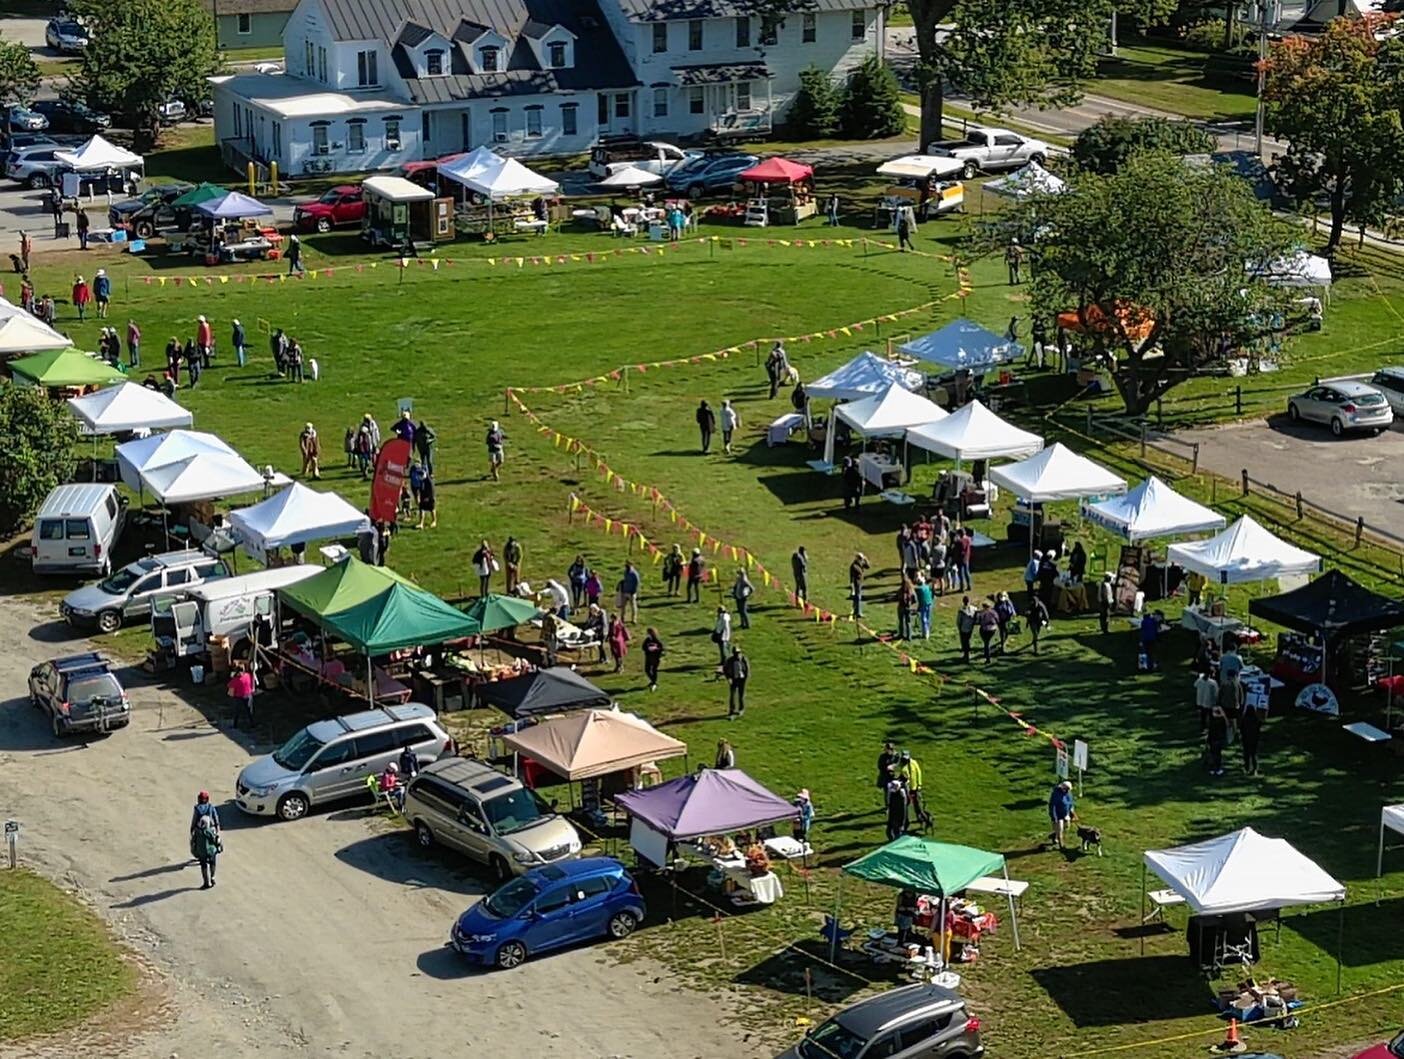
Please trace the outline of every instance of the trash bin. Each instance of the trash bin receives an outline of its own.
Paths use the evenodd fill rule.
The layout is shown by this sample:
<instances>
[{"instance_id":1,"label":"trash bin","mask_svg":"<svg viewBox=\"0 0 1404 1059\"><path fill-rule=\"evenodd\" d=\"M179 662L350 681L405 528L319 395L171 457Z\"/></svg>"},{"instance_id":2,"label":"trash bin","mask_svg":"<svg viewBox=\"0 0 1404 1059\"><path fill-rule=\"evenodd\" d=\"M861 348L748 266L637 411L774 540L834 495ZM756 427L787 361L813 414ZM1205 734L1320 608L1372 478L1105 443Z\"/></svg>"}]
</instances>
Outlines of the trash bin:
<instances>
[{"instance_id":1,"label":"trash bin","mask_svg":"<svg viewBox=\"0 0 1404 1059\"><path fill-rule=\"evenodd\" d=\"M192 681L195 685L200 685L204 683L205 673L205 666L197 664L191 666L190 670Z\"/></svg>"},{"instance_id":2,"label":"trash bin","mask_svg":"<svg viewBox=\"0 0 1404 1059\"><path fill-rule=\"evenodd\" d=\"M70 222L62 221L56 223L56 238L66 239L70 238Z\"/></svg>"}]
</instances>

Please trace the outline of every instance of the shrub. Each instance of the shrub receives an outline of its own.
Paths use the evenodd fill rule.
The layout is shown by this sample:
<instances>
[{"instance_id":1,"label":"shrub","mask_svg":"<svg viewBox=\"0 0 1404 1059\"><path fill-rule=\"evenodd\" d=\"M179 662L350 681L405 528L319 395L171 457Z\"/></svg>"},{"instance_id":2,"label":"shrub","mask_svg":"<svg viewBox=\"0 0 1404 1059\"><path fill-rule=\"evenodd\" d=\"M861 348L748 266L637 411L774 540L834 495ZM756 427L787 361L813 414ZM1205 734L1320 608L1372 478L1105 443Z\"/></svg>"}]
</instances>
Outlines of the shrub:
<instances>
[{"instance_id":1,"label":"shrub","mask_svg":"<svg viewBox=\"0 0 1404 1059\"><path fill-rule=\"evenodd\" d=\"M1219 51L1222 47L1225 37L1226 27L1223 19L1211 19L1194 24L1186 30L1183 39L1186 46L1207 52Z\"/></svg>"},{"instance_id":2,"label":"shrub","mask_svg":"<svg viewBox=\"0 0 1404 1059\"><path fill-rule=\"evenodd\" d=\"M78 437L77 424L62 402L51 401L43 389L8 385L0 388L0 436L5 438L5 458L0 461L0 535L8 535L22 529L44 498L56 486L70 479L75 465L75 447Z\"/></svg>"},{"instance_id":3,"label":"shrub","mask_svg":"<svg viewBox=\"0 0 1404 1059\"><path fill-rule=\"evenodd\" d=\"M1214 140L1204 129L1190 122L1159 118L1129 118L1107 116L1083 131L1075 140L1071 151L1074 161L1085 170L1106 174L1116 172L1132 155L1143 151L1164 150L1179 155L1208 153L1214 150Z\"/></svg>"},{"instance_id":4,"label":"shrub","mask_svg":"<svg viewBox=\"0 0 1404 1059\"><path fill-rule=\"evenodd\" d=\"M824 139L834 137L841 131L844 100L840 89L826 72L814 65L799 74L800 86L789 112L789 125L796 139Z\"/></svg>"},{"instance_id":5,"label":"shrub","mask_svg":"<svg viewBox=\"0 0 1404 1059\"><path fill-rule=\"evenodd\" d=\"M896 78L889 68L874 55L868 57L851 75L844 95L842 124L844 132L852 138L882 138L897 135L905 129L906 119Z\"/></svg>"}]
</instances>

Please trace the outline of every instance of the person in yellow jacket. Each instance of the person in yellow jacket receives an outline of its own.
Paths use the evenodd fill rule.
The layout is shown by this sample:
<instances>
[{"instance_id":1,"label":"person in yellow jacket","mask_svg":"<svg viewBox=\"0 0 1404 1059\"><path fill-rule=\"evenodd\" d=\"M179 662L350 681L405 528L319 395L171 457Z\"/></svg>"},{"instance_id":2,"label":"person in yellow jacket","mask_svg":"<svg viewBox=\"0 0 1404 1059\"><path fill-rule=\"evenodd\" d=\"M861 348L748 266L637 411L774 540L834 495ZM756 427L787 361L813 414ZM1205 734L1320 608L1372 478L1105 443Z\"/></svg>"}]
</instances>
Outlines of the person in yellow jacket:
<instances>
[{"instance_id":1,"label":"person in yellow jacket","mask_svg":"<svg viewBox=\"0 0 1404 1059\"><path fill-rule=\"evenodd\" d=\"M933 821L931 815L925 810L922 798L922 771L920 765L907 750L902 750L895 774L904 784L908 793L909 812L914 821L918 821L924 831L930 829Z\"/></svg>"}]
</instances>

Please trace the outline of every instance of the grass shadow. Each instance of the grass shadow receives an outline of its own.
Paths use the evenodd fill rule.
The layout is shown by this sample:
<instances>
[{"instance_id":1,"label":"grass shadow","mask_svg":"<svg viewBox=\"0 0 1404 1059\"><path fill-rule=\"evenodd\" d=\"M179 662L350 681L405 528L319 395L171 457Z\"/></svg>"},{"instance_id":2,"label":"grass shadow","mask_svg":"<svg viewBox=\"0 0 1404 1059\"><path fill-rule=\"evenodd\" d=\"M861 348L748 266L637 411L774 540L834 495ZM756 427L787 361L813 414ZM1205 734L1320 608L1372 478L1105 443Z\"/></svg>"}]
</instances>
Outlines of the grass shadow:
<instances>
[{"instance_id":1,"label":"grass shadow","mask_svg":"<svg viewBox=\"0 0 1404 1059\"><path fill-rule=\"evenodd\" d=\"M1078 1029L1106 1028L1122 1025L1129 1015L1114 999L1123 992L1128 981L1156 982L1159 987L1141 993L1142 1001L1134 1015L1136 1022L1156 1022L1203 1014L1212 997L1189 955L1110 959L1074 965L1035 968L1028 973Z\"/></svg>"}]
</instances>

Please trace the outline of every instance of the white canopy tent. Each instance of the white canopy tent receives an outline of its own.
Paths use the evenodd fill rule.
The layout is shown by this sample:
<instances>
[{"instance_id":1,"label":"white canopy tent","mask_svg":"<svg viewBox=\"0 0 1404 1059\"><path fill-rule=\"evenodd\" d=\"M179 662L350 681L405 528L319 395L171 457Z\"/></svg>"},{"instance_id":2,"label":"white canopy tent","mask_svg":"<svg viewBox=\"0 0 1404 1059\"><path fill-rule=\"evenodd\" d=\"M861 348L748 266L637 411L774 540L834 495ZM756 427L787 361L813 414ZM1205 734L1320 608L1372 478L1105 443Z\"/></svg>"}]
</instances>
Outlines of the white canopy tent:
<instances>
[{"instance_id":1,"label":"white canopy tent","mask_svg":"<svg viewBox=\"0 0 1404 1059\"><path fill-rule=\"evenodd\" d=\"M1291 287L1328 287L1334 282L1329 259L1300 250L1293 254L1254 269L1253 273L1272 286Z\"/></svg>"},{"instance_id":2,"label":"white canopy tent","mask_svg":"<svg viewBox=\"0 0 1404 1059\"><path fill-rule=\"evenodd\" d=\"M354 536L368 525L368 517L336 493L316 491L295 481L291 486L252 506L233 511L229 518L237 540L255 559L264 562L269 550L321 540Z\"/></svg>"},{"instance_id":3,"label":"white canopy tent","mask_svg":"<svg viewBox=\"0 0 1404 1059\"><path fill-rule=\"evenodd\" d=\"M625 165L599 181L598 185L603 188L618 188L622 189L654 186L663 182L663 175L642 169L633 165Z\"/></svg>"},{"instance_id":4,"label":"white canopy tent","mask_svg":"<svg viewBox=\"0 0 1404 1059\"><path fill-rule=\"evenodd\" d=\"M890 383L883 391L870 397L836 406L835 417L845 423L855 432L864 437L901 437L908 429L944 419L948 414L940 407L921 395L913 393L897 383Z\"/></svg>"},{"instance_id":5,"label":"white canopy tent","mask_svg":"<svg viewBox=\"0 0 1404 1059\"><path fill-rule=\"evenodd\" d=\"M193 414L159 391L131 382L124 382L80 397L70 398L67 403L87 434L104 435L144 429L153 431L189 427L193 424Z\"/></svg>"},{"instance_id":6,"label":"white canopy tent","mask_svg":"<svg viewBox=\"0 0 1404 1059\"><path fill-rule=\"evenodd\" d=\"M923 362L980 373L1000 364L1016 360L1024 354L1022 346L967 319L959 319L930 334L908 341L899 347L900 351Z\"/></svg>"},{"instance_id":7,"label":"white canopy tent","mask_svg":"<svg viewBox=\"0 0 1404 1059\"><path fill-rule=\"evenodd\" d=\"M1038 161L1030 161L1027 165L1006 176L988 182L983 185L985 190L1016 199L1023 199L1036 194L1059 194L1067 188L1067 182L1045 169Z\"/></svg>"},{"instance_id":8,"label":"white canopy tent","mask_svg":"<svg viewBox=\"0 0 1404 1059\"><path fill-rule=\"evenodd\" d=\"M1176 492L1157 477L1151 476L1123 496L1083 505L1083 513L1090 521L1114 532L1129 542L1223 529L1227 520L1212 510Z\"/></svg>"},{"instance_id":9,"label":"white canopy tent","mask_svg":"<svg viewBox=\"0 0 1404 1059\"><path fill-rule=\"evenodd\" d=\"M1277 578L1285 575L1314 573L1321 569L1320 556L1296 547L1274 536L1249 516L1244 516L1218 534L1206 540L1171 545L1167 551L1168 560L1221 584L1236 584Z\"/></svg>"},{"instance_id":10,"label":"white canopy tent","mask_svg":"<svg viewBox=\"0 0 1404 1059\"><path fill-rule=\"evenodd\" d=\"M1060 443L1055 443L1025 460L991 469L990 474L991 481L1028 503L1040 503L1124 493L1126 489L1125 481L1100 465L1068 449Z\"/></svg>"},{"instance_id":11,"label":"white canopy tent","mask_svg":"<svg viewBox=\"0 0 1404 1059\"><path fill-rule=\"evenodd\" d=\"M857 400L879 394L895 383L911 392L921 389L926 381L923 373L902 366L866 350L833 371L813 381L805 387L805 395L810 400L832 399L842 401Z\"/></svg>"},{"instance_id":12,"label":"white canopy tent","mask_svg":"<svg viewBox=\"0 0 1404 1059\"><path fill-rule=\"evenodd\" d=\"M56 161L77 172L140 169L144 167L144 160L141 156L111 143L100 135L95 135L74 150L56 150L54 156Z\"/></svg>"},{"instance_id":13,"label":"white canopy tent","mask_svg":"<svg viewBox=\"0 0 1404 1059\"><path fill-rule=\"evenodd\" d=\"M209 453L199 453L142 472L141 479L144 488L149 491L165 506L238 495L261 490L273 483L240 456Z\"/></svg>"},{"instance_id":14,"label":"white canopy tent","mask_svg":"<svg viewBox=\"0 0 1404 1059\"><path fill-rule=\"evenodd\" d=\"M515 159L505 158L496 166L486 163L476 168L469 167L467 172L462 174L452 165L440 169L441 174L446 175L474 191L492 200L524 195L553 194L559 190L559 184L531 170Z\"/></svg>"},{"instance_id":15,"label":"white canopy tent","mask_svg":"<svg viewBox=\"0 0 1404 1059\"><path fill-rule=\"evenodd\" d=\"M461 183L470 175L475 175L484 171L498 169L506 160L485 146L480 146L441 164L436 168L439 174Z\"/></svg>"},{"instance_id":16,"label":"white canopy tent","mask_svg":"<svg viewBox=\"0 0 1404 1059\"><path fill-rule=\"evenodd\" d=\"M963 161L947 156L914 154L901 156L887 161L878 166L876 173L890 178L923 180L930 176L941 178L953 176L962 172L964 165Z\"/></svg>"},{"instance_id":17,"label":"white canopy tent","mask_svg":"<svg viewBox=\"0 0 1404 1059\"><path fill-rule=\"evenodd\" d=\"M1404 836L1404 804L1387 806L1382 809L1379 839L1379 849L1377 867L1377 880L1382 880L1386 834L1388 829ZM1377 904L1379 904L1382 893L1382 882L1377 882Z\"/></svg>"},{"instance_id":18,"label":"white canopy tent","mask_svg":"<svg viewBox=\"0 0 1404 1059\"><path fill-rule=\"evenodd\" d=\"M1042 437L1014 426L992 412L976 399L940 421L908 430L906 437L909 444L957 461L982 459L1023 457L1035 454L1043 448Z\"/></svg>"},{"instance_id":19,"label":"white canopy tent","mask_svg":"<svg viewBox=\"0 0 1404 1059\"><path fill-rule=\"evenodd\" d=\"M115 451L120 477L130 488L139 490L145 487L142 476L145 472L201 454L212 454L238 458L238 453L214 434L185 430L174 430L169 433L132 441L116 446Z\"/></svg>"},{"instance_id":20,"label":"white canopy tent","mask_svg":"<svg viewBox=\"0 0 1404 1059\"><path fill-rule=\"evenodd\" d=\"M19 353L33 353L70 348L73 344L71 340L31 314L18 307L7 303L0 307L0 355Z\"/></svg>"}]
</instances>

